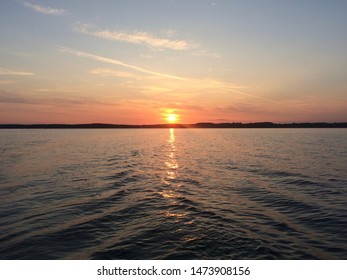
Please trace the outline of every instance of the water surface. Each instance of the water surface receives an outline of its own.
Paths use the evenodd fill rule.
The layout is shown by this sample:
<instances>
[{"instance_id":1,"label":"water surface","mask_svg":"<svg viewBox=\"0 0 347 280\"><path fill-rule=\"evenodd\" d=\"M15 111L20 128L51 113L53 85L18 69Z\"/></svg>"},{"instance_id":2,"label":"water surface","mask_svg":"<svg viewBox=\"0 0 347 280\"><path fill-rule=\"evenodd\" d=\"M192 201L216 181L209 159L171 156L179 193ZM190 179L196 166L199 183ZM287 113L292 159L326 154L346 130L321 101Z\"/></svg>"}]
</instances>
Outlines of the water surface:
<instances>
[{"instance_id":1,"label":"water surface","mask_svg":"<svg viewBox=\"0 0 347 280\"><path fill-rule=\"evenodd\" d=\"M0 259L347 259L347 129L116 129L24 130L0 130Z\"/></svg>"}]
</instances>

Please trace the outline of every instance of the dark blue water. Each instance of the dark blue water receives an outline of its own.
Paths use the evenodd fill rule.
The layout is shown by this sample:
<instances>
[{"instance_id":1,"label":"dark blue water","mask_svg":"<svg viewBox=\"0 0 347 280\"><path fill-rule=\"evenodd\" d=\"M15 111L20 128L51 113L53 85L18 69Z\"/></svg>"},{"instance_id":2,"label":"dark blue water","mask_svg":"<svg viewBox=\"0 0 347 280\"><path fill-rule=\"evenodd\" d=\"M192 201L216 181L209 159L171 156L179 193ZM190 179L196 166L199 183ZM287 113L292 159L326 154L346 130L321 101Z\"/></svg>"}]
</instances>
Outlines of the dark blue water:
<instances>
[{"instance_id":1,"label":"dark blue water","mask_svg":"<svg viewBox=\"0 0 347 280\"><path fill-rule=\"evenodd\" d=\"M347 129L218 129L55 130L0 130L0 259L347 259Z\"/></svg>"}]
</instances>

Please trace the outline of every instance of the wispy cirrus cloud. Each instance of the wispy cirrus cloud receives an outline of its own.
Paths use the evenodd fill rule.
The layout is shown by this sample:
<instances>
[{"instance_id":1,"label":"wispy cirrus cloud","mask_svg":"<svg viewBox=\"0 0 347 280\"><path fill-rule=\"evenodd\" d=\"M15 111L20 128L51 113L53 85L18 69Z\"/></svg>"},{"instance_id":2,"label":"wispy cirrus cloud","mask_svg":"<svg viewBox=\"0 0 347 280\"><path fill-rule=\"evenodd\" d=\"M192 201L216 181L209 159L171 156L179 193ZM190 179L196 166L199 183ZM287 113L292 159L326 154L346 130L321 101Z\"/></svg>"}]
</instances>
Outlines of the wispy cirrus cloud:
<instances>
[{"instance_id":1,"label":"wispy cirrus cloud","mask_svg":"<svg viewBox=\"0 0 347 280\"><path fill-rule=\"evenodd\" d=\"M15 82L11 80L0 80L0 85L11 84L13 84Z\"/></svg>"},{"instance_id":2,"label":"wispy cirrus cloud","mask_svg":"<svg viewBox=\"0 0 347 280\"><path fill-rule=\"evenodd\" d=\"M158 72L154 71L141 67L126 63L119 60L114 59L88 53L68 48L63 47L59 47L61 51L75 55L79 57L84 57L92 59L96 61L98 61L111 64L120 66L140 72L146 74L153 75L159 77L163 77L178 80L187 80L183 78L178 76Z\"/></svg>"},{"instance_id":3,"label":"wispy cirrus cloud","mask_svg":"<svg viewBox=\"0 0 347 280\"><path fill-rule=\"evenodd\" d=\"M4 91L0 89L0 104L3 103L9 103L28 104L33 104L32 100L29 98L20 94L12 92Z\"/></svg>"},{"instance_id":4,"label":"wispy cirrus cloud","mask_svg":"<svg viewBox=\"0 0 347 280\"><path fill-rule=\"evenodd\" d=\"M48 7L50 6L43 6L24 1L23 4L26 7L36 11L37 12L41 14L50 15L62 16L67 14L67 11L63 9Z\"/></svg>"},{"instance_id":5,"label":"wispy cirrus cloud","mask_svg":"<svg viewBox=\"0 0 347 280\"><path fill-rule=\"evenodd\" d=\"M218 80L205 78L195 79L187 78L150 70L142 67L126 63L122 61L97 55L64 47L60 47L60 51L75 55L75 56L88 58L97 61L127 68L153 77L142 76L143 79L157 77L161 78L163 87L159 81L154 85L149 85L144 87L145 91L154 93L163 92L177 91L182 88L186 90L190 89L197 92L209 90L224 92L230 92L245 96L279 104L282 104L276 100L256 95L242 90L246 87L228 83ZM111 75L112 71L99 70L94 73ZM117 74L114 71L113 74ZM171 80L171 83L168 81ZM129 79L129 75L127 74Z\"/></svg>"},{"instance_id":6,"label":"wispy cirrus cloud","mask_svg":"<svg viewBox=\"0 0 347 280\"><path fill-rule=\"evenodd\" d=\"M83 106L98 105L113 106L118 103L109 101L103 101L98 98L82 98L74 96L69 96L61 95L61 92L57 92L55 94L48 96L47 95L27 94L19 92L5 91L0 89L0 103L24 104L43 105L50 105L55 107L57 105L70 107Z\"/></svg>"},{"instance_id":7,"label":"wispy cirrus cloud","mask_svg":"<svg viewBox=\"0 0 347 280\"><path fill-rule=\"evenodd\" d=\"M173 31L170 32L170 34L165 33L163 34L165 37L156 36L148 32L141 31L135 30L130 31L118 30L112 30L106 29L102 30L98 30L90 24L83 24L79 23L73 27L73 31L97 37L108 40L115 41L125 42L129 43L146 45L146 46L157 49L168 49L180 51L189 49L194 48L194 45L184 40L177 40L172 38Z\"/></svg>"},{"instance_id":8,"label":"wispy cirrus cloud","mask_svg":"<svg viewBox=\"0 0 347 280\"><path fill-rule=\"evenodd\" d=\"M0 75L7 75L24 76L30 76L34 75L34 73L17 70L4 68L1 68L0 66Z\"/></svg>"},{"instance_id":9,"label":"wispy cirrus cloud","mask_svg":"<svg viewBox=\"0 0 347 280\"><path fill-rule=\"evenodd\" d=\"M104 68L97 68L90 71L91 74L93 74L102 76L107 77L114 77L127 78L138 79L142 79L142 77L129 72L121 71L117 71L112 69Z\"/></svg>"}]
</instances>

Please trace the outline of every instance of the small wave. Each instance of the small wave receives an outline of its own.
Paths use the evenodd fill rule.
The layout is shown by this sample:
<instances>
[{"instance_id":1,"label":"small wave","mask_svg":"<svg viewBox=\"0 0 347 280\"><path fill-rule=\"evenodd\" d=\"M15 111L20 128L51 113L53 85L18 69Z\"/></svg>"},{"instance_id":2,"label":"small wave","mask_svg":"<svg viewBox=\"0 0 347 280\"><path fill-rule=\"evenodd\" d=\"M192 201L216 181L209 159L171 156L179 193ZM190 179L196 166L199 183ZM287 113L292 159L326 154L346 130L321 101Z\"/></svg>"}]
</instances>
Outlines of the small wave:
<instances>
[{"instance_id":1,"label":"small wave","mask_svg":"<svg viewBox=\"0 0 347 280\"><path fill-rule=\"evenodd\" d=\"M331 135L311 130L275 130L189 130L169 131L165 130L79 131L70 132L62 131L39 131L25 135L15 131L1 139L2 143L11 143L12 151L7 149L1 163L0 192L0 258L5 259L228 259L346 259L346 181L344 157L340 156L346 154L345 133L340 130L333 133L340 136L337 143ZM170 160L175 160L174 174L168 175L171 170L166 163ZM33 166L39 162L45 167L35 174ZM325 149L328 145L339 149ZM60 154L59 160L54 156Z\"/></svg>"}]
</instances>

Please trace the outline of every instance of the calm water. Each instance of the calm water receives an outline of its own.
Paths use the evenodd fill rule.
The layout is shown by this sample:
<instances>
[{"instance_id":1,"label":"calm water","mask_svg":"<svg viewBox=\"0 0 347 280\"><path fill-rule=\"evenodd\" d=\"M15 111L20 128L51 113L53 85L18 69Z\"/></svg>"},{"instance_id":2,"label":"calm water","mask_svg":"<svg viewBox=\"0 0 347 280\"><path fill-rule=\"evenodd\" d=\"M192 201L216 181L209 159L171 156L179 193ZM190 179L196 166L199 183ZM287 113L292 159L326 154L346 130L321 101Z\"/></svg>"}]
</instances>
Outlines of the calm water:
<instances>
[{"instance_id":1,"label":"calm water","mask_svg":"<svg viewBox=\"0 0 347 280\"><path fill-rule=\"evenodd\" d=\"M53 130L0 130L0 259L347 259L347 129L205 129Z\"/></svg>"}]
</instances>

